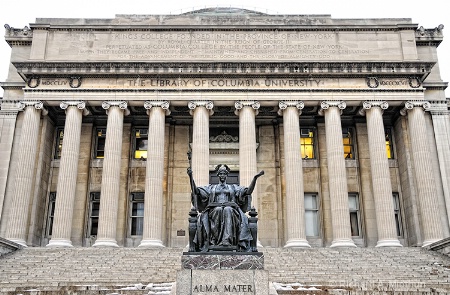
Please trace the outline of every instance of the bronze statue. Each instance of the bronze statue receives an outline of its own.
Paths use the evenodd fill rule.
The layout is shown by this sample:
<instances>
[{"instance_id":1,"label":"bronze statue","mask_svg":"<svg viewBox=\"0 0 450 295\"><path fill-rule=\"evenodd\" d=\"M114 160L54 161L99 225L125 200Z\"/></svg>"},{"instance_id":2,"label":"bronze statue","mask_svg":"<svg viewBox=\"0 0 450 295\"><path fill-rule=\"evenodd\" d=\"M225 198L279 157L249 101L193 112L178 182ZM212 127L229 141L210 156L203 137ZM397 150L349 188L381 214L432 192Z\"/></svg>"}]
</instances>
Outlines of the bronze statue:
<instances>
[{"instance_id":1,"label":"bronze statue","mask_svg":"<svg viewBox=\"0 0 450 295\"><path fill-rule=\"evenodd\" d=\"M242 252L256 251L255 247L251 247L252 235L249 228L249 219L245 213L251 210L251 195L255 187L257 179L264 174L264 170L255 175L249 187L245 187L233 184L227 184L226 181L230 168L226 165L218 165L215 170L219 179L219 184L197 187L193 178L192 171L190 167L186 170L189 176L192 192L192 201L195 211L201 212L197 219L197 225L192 247L190 247L190 251L200 251L205 252L213 250L222 251L230 250Z\"/></svg>"}]
</instances>

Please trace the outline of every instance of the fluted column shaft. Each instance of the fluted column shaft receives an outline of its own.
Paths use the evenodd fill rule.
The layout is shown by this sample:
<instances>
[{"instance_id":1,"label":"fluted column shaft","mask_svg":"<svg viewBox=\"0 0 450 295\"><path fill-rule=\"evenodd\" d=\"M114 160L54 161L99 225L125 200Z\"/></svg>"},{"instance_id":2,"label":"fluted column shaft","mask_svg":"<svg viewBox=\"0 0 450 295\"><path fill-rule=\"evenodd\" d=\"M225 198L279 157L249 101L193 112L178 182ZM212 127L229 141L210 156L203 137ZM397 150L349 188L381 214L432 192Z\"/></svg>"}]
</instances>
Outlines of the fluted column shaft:
<instances>
[{"instance_id":1,"label":"fluted column shaft","mask_svg":"<svg viewBox=\"0 0 450 295\"><path fill-rule=\"evenodd\" d=\"M144 214L143 237L139 247L164 247L162 240L163 218L163 189L164 163L165 113L168 112L169 102L146 102L145 106L149 115L149 127L148 134L153 138L149 138L146 168L145 197L144 204Z\"/></svg>"},{"instance_id":2,"label":"fluted column shaft","mask_svg":"<svg viewBox=\"0 0 450 295\"><path fill-rule=\"evenodd\" d=\"M385 102L365 102L364 106L366 114L368 135L372 183L375 205L378 238L377 247L384 247L401 246L397 236L395 221L391 183L388 159L386 152L385 134L382 113L382 108L387 110L388 104Z\"/></svg>"},{"instance_id":3,"label":"fluted column shaft","mask_svg":"<svg viewBox=\"0 0 450 295\"><path fill-rule=\"evenodd\" d=\"M259 102L249 101L242 101L234 103L239 116L239 170L240 184L247 187L251 182L253 178L257 173L256 146L256 127L255 120L259 106ZM255 186L252 196L252 205L258 212L258 193L257 186Z\"/></svg>"},{"instance_id":4,"label":"fluted column shaft","mask_svg":"<svg viewBox=\"0 0 450 295\"><path fill-rule=\"evenodd\" d=\"M36 155L38 144L39 130L41 110L43 106L41 102L23 102L21 108L24 109L24 116L18 153L18 161L14 181L14 188L12 201L11 212L6 233L6 238L21 245L26 246L27 231L29 215L29 205L31 200L33 180L34 176Z\"/></svg>"},{"instance_id":5,"label":"fluted column shaft","mask_svg":"<svg viewBox=\"0 0 450 295\"><path fill-rule=\"evenodd\" d=\"M416 177L416 181L421 219L424 240L423 247L428 245L443 238L441 223L438 213L438 207L437 192L431 165L432 161L430 155L430 150L428 144L425 116L425 109L429 108L429 103L425 102L421 103L417 102L408 102L404 104L408 114L408 127L410 136L413 159L414 169Z\"/></svg>"},{"instance_id":6,"label":"fluted column shaft","mask_svg":"<svg viewBox=\"0 0 450 295\"><path fill-rule=\"evenodd\" d=\"M439 161L439 165L442 181L445 204L448 213L450 211L450 151L449 147L450 141L450 136L449 132L450 128L450 112L446 108L445 104L445 109L441 110L431 111L437 150L438 154ZM450 216L447 216L447 220L450 221Z\"/></svg>"},{"instance_id":7,"label":"fluted column shaft","mask_svg":"<svg viewBox=\"0 0 450 295\"><path fill-rule=\"evenodd\" d=\"M333 236L331 247L356 247L351 237L349 214L348 195L346 172L343 145L341 118L341 111L346 106L344 102L322 102L322 109L325 115L326 140L328 172L332 222Z\"/></svg>"},{"instance_id":8,"label":"fluted column shaft","mask_svg":"<svg viewBox=\"0 0 450 295\"><path fill-rule=\"evenodd\" d=\"M107 124L105 144L105 151L103 163L100 203L99 221L97 239L93 246L102 246L117 247L116 234L117 226L118 204L120 184L120 171L122 144L124 109L126 109L126 103L122 102L120 105L114 104L104 103L103 108L107 109L108 119Z\"/></svg>"},{"instance_id":9,"label":"fluted column shaft","mask_svg":"<svg viewBox=\"0 0 450 295\"><path fill-rule=\"evenodd\" d=\"M66 110L66 119L64 129L64 139L61 156L57 187L57 196L55 206L54 220L53 224L52 237L47 246L52 247L72 247L71 237L72 221L73 217L74 203L76 192L76 185L78 169L78 162L80 147L80 142L82 119L82 111L85 107L84 102L63 102L60 107Z\"/></svg>"},{"instance_id":10,"label":"fluted column shaft","mask_svg":"<svg viewBox=\"0 0 450 295\"><path fill-rule=\"evenodd\" d=\"M193 117L193 127L192 150L192 169L195 181L198 186L209 185L209 118L212 113L213 103L210 101L191 101L188 106Z\"/></svg>"},{"instance_id":11,"label":"fluted column shaft","mask_svg":"<svg viewBox=\"0 0 450 295\"><path fill-rule=\"evenodd\" d=\"M285 164L286 198L287 241L285 247L311 247L306 239L305 220L304 197L303 169L302 165L300 141L300 134L299 115L304 106L303 102L280 102L279 105L283 113L284 142Z\"/></svg>"}]
</instances>

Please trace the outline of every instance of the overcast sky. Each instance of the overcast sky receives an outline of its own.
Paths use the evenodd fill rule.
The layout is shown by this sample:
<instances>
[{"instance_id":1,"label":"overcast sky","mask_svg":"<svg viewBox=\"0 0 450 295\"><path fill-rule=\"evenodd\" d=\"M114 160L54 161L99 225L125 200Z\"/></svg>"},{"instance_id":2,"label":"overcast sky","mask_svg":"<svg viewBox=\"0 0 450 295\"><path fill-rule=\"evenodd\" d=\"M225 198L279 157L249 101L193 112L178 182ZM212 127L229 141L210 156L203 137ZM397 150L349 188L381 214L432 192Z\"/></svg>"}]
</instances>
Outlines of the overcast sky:
<instances>
[{"instance_id":1,"label":"overcast sky","mask_svg":"<svg viewBox=\"0 0 450 295\"><path fill-rule=\"evenodd\" d=\"M145 0L128 0L124 1L110 0L82 0L72 1L50 0L30 1L32 0L10 1L2 0L0 6L0 25L8 24L16 28L21 28L34 22L36 18L44 17L55 18L114 18L115 14L177 14L207 7L236 7L250 9L272 14L328 14L335 18L411 18L413 22L425 28L435 28L440 24L444 24L444 37L446 31L450 29L450 12L445 6L446 0L429 0L425 1L411 0L382 0L372 1L350 0L275 0L267 1L245 0L230 0L223 2L200 0ZM438 49L438 55L442 79L446 82L450 81L450 37L444 39ZM3 40L0 44L0 81L6 81L9 64L10 46ZM446 97L450 97L450 90L446 89ZM4 90L0 89L0 98Z\"/></svg>"}]
</instances>

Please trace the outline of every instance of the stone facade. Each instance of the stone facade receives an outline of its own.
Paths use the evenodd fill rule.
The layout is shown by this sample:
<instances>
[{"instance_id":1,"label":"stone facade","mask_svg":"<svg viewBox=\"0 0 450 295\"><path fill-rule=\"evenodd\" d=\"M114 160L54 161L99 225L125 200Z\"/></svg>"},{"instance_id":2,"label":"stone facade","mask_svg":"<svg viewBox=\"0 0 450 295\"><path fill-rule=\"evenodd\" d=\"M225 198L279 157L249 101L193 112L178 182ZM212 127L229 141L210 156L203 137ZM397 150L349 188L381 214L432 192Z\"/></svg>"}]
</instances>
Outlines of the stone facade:
<instances>
[{"instance_id":1,"label":"stone facade","mask_svg":"<svg viewBox=\"0 0 450 295\"><path fill-rule=\"evenodd\" d=\"M5 89L0 111L0 236L23 245L36 246L185 247L188 243L188 213L190 209L190 189L186 168L191 164L199 186L213 181L215 164L226 163L243 186L248 186L256 171L265 170L253 195L253 203L259 214L259 244L266 247L364 247L425 246L449 236L450 200L450 129L449 104L443 93L448 84L440 79L436 49L443 40L442 26L430 29L420 28L409 19L334 19L330 16L270 15L242 9L214 8L177 15L118 15L112 19L37 19L29 28L19 29L6 26L5 39L12 48L9 78L0 85ZM192 151L192 164L187 157L187 151Z\"/></svg>"}]
</instances>

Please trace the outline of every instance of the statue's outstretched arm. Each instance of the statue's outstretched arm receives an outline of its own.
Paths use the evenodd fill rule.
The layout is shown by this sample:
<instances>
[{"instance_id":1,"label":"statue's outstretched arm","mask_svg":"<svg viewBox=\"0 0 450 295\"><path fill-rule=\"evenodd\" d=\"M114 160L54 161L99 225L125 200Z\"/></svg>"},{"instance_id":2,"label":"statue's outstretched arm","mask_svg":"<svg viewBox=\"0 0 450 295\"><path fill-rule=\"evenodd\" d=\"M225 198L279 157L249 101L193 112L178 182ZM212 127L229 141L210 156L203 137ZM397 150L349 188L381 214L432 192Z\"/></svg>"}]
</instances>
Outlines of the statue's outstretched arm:
<instances>
[{"instance_id":1,"label":"statue's outstretched arm","mask_svg":"<svg viewBox=\"0 0 450 295\"><path fill-rule=\"evenodd\" d=\"M255 187L257 179L261 176L264 175L264 170L260 171L258 174L257 173L254 177L252 181L247 190L247 195L251 195Z\"/></svg>"},{"instance_id":2,"label":"statue's outstretched arm","mask_svg":"<svg viewBox=\"0 0 450 295\"><path fill-rule=\"evenodd\" d=\"M197 187L193 178L193 173L191 168L189 166L187 169L187 173L190 179L190 183L192 192L196 195L198 195L200 193L198 188Z\"/></svg>"}]
</instances>

